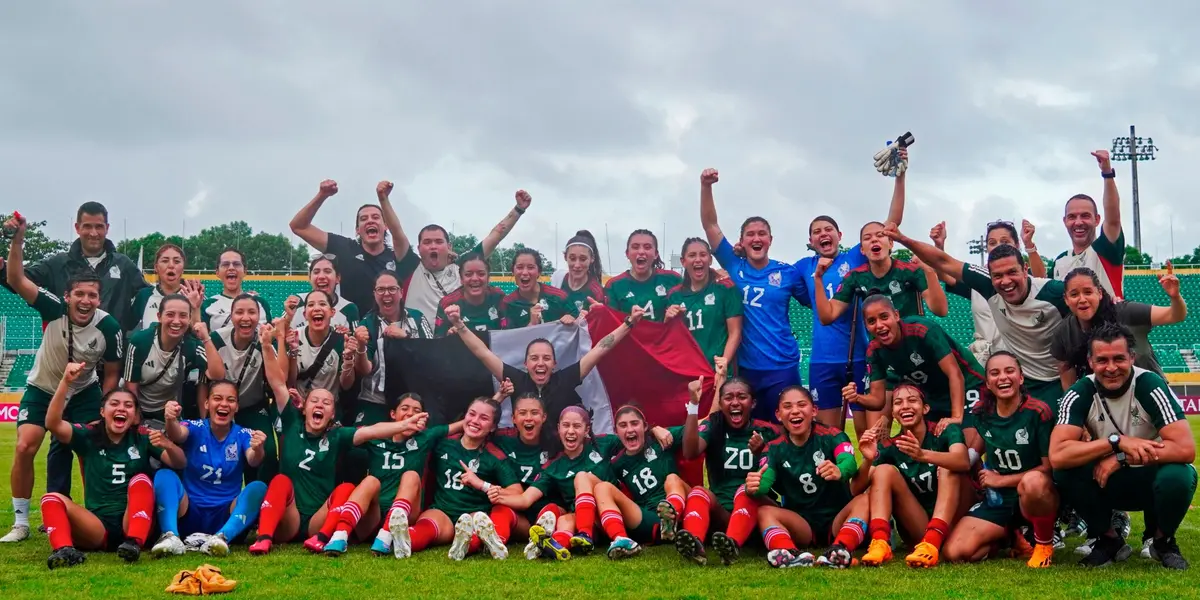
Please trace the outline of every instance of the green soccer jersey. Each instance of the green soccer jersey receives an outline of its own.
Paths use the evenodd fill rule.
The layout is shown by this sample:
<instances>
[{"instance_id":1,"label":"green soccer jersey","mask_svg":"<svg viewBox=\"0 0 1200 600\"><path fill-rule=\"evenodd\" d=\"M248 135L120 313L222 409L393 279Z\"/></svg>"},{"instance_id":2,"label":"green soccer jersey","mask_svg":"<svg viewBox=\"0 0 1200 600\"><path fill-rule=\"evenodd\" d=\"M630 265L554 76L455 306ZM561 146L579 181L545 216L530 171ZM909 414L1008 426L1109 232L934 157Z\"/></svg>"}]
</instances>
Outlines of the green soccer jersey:
<instances>
[{"instance_id":1,"label":"green soccer jersey","mask_svg":"<svg viewBox=\"0 0 1200 600\"><path fill-rule=\"evenodd\" d=\"M464 485L461 480L463 473L461 464L465 464L483 481L505 488L521 481L513 468L512 463L498 447L490 442L476 449L467 449L462 444L462 434L440 438L433 447L432 468L430 474L434 479L432 507L441 510L454 522L461 514L490 511L492 505L486 494Z\"/></svg>"},{"instance_id":2,"label":"green soccer jersey","mask_svg":"<svg viewBox=\"0 0 1200 600\"><path fill-rule=\"evenodd\" d=\"M713 365L715 356L723 356L729 336L727 320L734 317L741 317L743 313L742 299L729 282L723 283L711 281L707 286L695 292L687 282L671 289L668 295L667 306L680 305L686 310L678 316L683 319L705 358Z\"/></svg>"},{"instance_id":3,"label":"green soccer jersey","mask_svg":"<svg viewBox=\"0 0 1200 600\"><path fill-rule=\"evenodd\" d=\"M575 477L578 473L587 472L594 474L599 480L615 483L609 456L601 445L593 443L586 445L578 456L573 458L561 453L549 462L529 485L541 491L544 498L551 502L562 502L563 508L573 507L576 495L575 488Z\"/></svg>"},{"instance_id":4,"label":"green soccer jersey","mask_svg":"<svg viewBox=\"0 0 1200 600\"><path fill-rule=\"evenodd\" d=\"M70 447L81 459L83 472L85 508L103 520L119 522L126 510L129 481L138 474L151 474L150 457L162 455L160 450L150 445L148 436L143 431L135 429L127 432L118 444L110 444L102 422L95 425L74 424Z\"/></svg>"},{"instance_id":5,"label":"green soccer jersey","mask_svg":"<svg viewBox=\"0 0 1200 600\"><path fill-rule=\"evenodd\" d=\"M531 318L531 311L534 304L521 297L519 290L505 296L500 302L499 309L501 320L501 329L515 329L528 326ZM570 313L566 303L566 293L560 289L547 285L539 283L540 289L537 304L542 309L542 323L549 323L557 320Z\"/></svg>"},{"instance_id":6,"label":"green soccer jersey","mask_svg":"<svg viewBox=\"0 0 1200 600\"><path fill-rule=\"evenodd\" d=\"M867 359L871 382L885 380L889 368L904 380L919 386L926 395L927 402L936 414L951 414L950 381L937 363L947 356L953 356L964 378L966 395L964 410L978 400L983 383L983 369L973 354L966 351L933 320L918 316L903 317L900 327L900 340L890 346L882 345L878 339L873 339L867 349Z\"/></svg>"},{"instance_id":7,"label":"green soccer jersey","mask_svg":"<svg viewBox=\"0 0 1200 600\"><path fill-rule=\"evenodd\" d=\"M762 456L751 451L750 441L754 433L758 433L767 444L782 436L782 432L779 426L766 421L755 419L740 429L734 429L726 424L714 427L713 418L725 419L723 414L700 421L698 428L700 437L706 445L708 485L722 506L728 510L732 509L734 495L739 487L744 484L748 474L759 469Z\"/></svg>"},{"instance_id":8,"label":"green soccer jersey","mask_svg":"<svg viewBox=\"0 0 1200 600\"><path fill-rule=\"evenodd\" d=\"M629 271L623 273L609 279L604 290L610 308L628 314L634 306L641 306L645 311L644 318L651 321L661 322L664 318L670 290L682 282L682 276L672 271L659 269L653 272L646 281L637 281Z\"/></svg>"},{"instance_id":9,"label":"green soccer jersey","mask_svg":"<svg viewBox=\"0 0 1200 600\"><path fill-rule=\"evenodd\" d=\"M446 337L451 325L446 316L446 308L452 305L458 305L463 323L474 332L487 332L501 329L501 319L500 304L505 295L498 287L488 287L484 292L482 303L474 304L466 299L461 288L443 297L438 308L434 325L434 329L436 337Z\"/></svg>"},{"instance_id":10,"label":"green soccer jersey","mask_svg":"<svg viewBox=\"0 0 1200 600\"><path fill-rule=\"evenodd\" d=\"M1012 415L1005 417L998 416L994 402L979 403L967 413L962 426L962 430L975 429L984 442L988 468L1004 475L1020 473L1039 467L1048 455L1049 440L1054 423L1054 413L1047 404L1028 395Z\"/></svg>"},{"instance_id":11,"label":"green soccer jersey","mask_svg":"<svg viewBox=\"0 0 1200 600\"><path fill-rule=\"evenodd\" d=\"M521 439L517 429L513 427L497 430L493 435L491 440L509 459L522 485L528 487L542 470L543 466L549 462L550 454L538 444L531 445L527 444Z\"/></svg>"},{"instance_id":12,"label":"green soccer jersey","mask_svg":"<svg viewBox=\"0 0 1200 600\"><path fill-rule=\"evenodd\" d=\"M368 474L380 481L381 489L378 500L381 508L390 506L394 499L404 473L411 471L423 473L430 451L437 441L448 435L449 427L444 425L429 428L401 442L396 442L390 439L371 442L366 448L368 455Z\"/></svg>"},{"instance_id":13,"label":"green soccer jersey","mask_svg":"<svg viewBox=\"0 0 1200 600\"><path fill-rule=\"evenodd\" d=\"M589 279L585 285L577 290L571 288L565 277L561 288L566 294L565 303L569 312L572 316L578 317L581 312L589 309L592 299L601 304L605 304L605 298L604 287L596 279Z\"/></svg>"},{"instance_id":14,"label":"green soccer jersey","mask_svg":"<svg viewBox=\"0 0 1200 600\"><path fill-rule=\"evenodd\" d=\"M782 506L801 515L815 528L831 522L851 498L847 482L839 480L827 481L817 473L817 467L826 460L836 461L836 457L845 452L853 452L853 448L847 435L840 430L814 422L812 432L803 446L796 446L786 434L768 445L767 459L768 473L763 476L774 480L771 489L782 497ZM760 495L766 492L760 489Z\"/></svg>"},{"instance_id":15,"label":"green soccer jersey","mask_svg":"<svg viewBox=\"0 0 1200 600\"><path fill-rule=\"evenodd\" d=\"M328 499L337 483L337 466L339 455L352 448L355 429L350 427L336 427L319 436L310 435L305 429L305 419L301 411L290 401L284 408L281 415L282 431L278 439L280 447L280 472L290 478L293 484L296 507L300 514L307 516L315 514Z\"/></svg>"},{"instance_id":16,"label":"green soccer jersey","mask_svg":"<svg viewBox=\"0 0 1200 600\"><path fill-rule=\"evenodd\" d=\"M917 461L899 449L894 443L895 438L877 441L878 455L875 465L889 464L894 466L905 479L909 489L916 497L923 508L931 516L937 499L938 480L937 473L938 467L932 464ZM933 423L927 423L926 433L921 445L922 449L934 452L946 452L955 444L965 444L964 437L961 428L955 424L949 424L939 436L933 434Z\"/></svg>"},{"instance_id":17,"label":"green soccer jersey","mask_svg":"<svg viewBox=\"0 0 1200 600\"><path fill-rule=\"evenodd\" d=\"M678 472L674 453L682 440L682 436L676 433L672 447L666 449L651 437L647 437L643 450L633 455L623 451L612 461L612 470L619 481L624 484L633 499L639 506L651 510L666 498L664 484L667 476Z\"/></svg>"},{"instance_id":18,"label":"green soccer jersey","mask_svg":"<svg viewBox=\"0 0 1200 600\"><path fill-rule=\"evenodd\" d=\"M901 317L920 315L923 311L922 304L922 293L927 290L928 285L924 271L916 264L900 260L893 260L892 267L881 277L877 277L871 272L869 264L864 264L848 272L832 298L849 305L856 298L861 299L877 293L889 297Z\"/></svg>"}]
</instances>

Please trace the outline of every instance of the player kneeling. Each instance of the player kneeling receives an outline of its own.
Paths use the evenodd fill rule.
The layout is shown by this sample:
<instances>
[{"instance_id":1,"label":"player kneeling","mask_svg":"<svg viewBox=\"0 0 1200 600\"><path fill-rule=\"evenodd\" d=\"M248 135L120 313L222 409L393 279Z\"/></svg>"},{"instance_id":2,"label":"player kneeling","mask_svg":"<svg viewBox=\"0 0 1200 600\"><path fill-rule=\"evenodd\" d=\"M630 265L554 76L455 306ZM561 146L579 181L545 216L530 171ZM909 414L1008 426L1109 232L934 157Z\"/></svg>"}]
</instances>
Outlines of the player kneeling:
<instances>
[{"instance_id":1,"label":"player kneeling","mask_svg":"<svg viewBox=\"0 0 1200 600\"><path fill-rule=\"evenodd\" d=\"M753 497L764 497L773 491L782 498L779 506L764 504L759 507L758 524L768 549L768 563L777 568L812 566L815 562L812 553L798 551L797 544L805 546L835 542L834 552L825 553L822 563L837 567L849 566L852 558L846 547L856 546L865 534L866 524L860 519L847 519L848 514L865 512L866 498L861 496L852 503L847 482L858 472L852 445L844 431L815 422L817 409L808 391L800 386L791 386L781 393L776 414L787 435L769 443L764 467L746 476L746 491ZM858 540L846 539L853 530ZM832 540L835 530L839 531L838 540Z\"/></svg>"},{"instance_id":2,"label":"player kneeling","mask_svg":"<svg viewBox=\"0 0 1200 600\"><path fill-rule=\"evenodd\" d=\"M891 519L895 520L905 541L920 540L905 561L912 567L936 567L942 542L959 510L961 489L970 466L968 452L960 426L949 422L935 435L936 422L926 421L930 408L921 389L909 383L902 383L893 390L892 418L901 425L901 432L888 440L882 427L884 420L863 434L859 444L863 460L851 489L867 489L870 519L868 529L871 540L868 551L860 560L864 566L878 566L892 559L891 536Z\"/></svg>"},{"instance_id":3,"label":"player kneeling","mask_svg":"<svg viewBox=\"0 0 1200 600\"><path fill-rule=\"evenodd\" d=\"M132 394L123 390L110 391L104 398L100 408L101 422L96 424L70 424L62 420L68 389L84 370L84 363L68 363L62 380L48 406L45 421L47 430L62 444L69 446L82 460L85 506L80 506L64 495L56 493L47 494L41 498L41 507L52 551L47 563L50 569L80 564L86 559L80 548L88 550L114 549L129 563L137 560L151 527L151 516L154 506L154 491L149 477L151 455L173 468L183 468L185 459L183 452L159 432L138 430L138 404Z\"/></svg>"},{"instance_id":4,"label":"player kneeling","mask_svg":"<svg viewBox=\"0 0 1200 600\"><path fill-rule=\"evenodd\" d=\"M1049 568L1054 551L1053 542L1059 497L1051 478L1048 454L1050 436L1054 424L1053 413L1049 406L1026 393L1020 362L1007 351L997 351L989 359L986 366L986 381L988 392L967 414L963 424L964 436L976 451L985 450L988 462L986 469L980 471L979 482L987 493L987 499L974 505L965 517L955 525L946 541L944 555L947 560L973 562L986 558L1010 533L1021 516L1032 526L1035 546L1027 565L1032 568Z\"/></svg>"}]
</instances>

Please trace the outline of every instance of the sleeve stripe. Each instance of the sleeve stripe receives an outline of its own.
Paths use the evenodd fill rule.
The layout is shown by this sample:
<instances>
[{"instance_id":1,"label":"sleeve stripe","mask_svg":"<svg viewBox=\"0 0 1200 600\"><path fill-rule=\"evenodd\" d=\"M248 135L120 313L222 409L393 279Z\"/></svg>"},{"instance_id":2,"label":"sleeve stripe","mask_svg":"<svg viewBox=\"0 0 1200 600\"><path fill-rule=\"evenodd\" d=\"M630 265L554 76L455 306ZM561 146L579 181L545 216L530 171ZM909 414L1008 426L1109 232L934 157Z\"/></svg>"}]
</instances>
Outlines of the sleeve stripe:
<instances>
[{"instance_id":1,"label":"sleeve stripe","mask_svg":"<svg viewBox=\"0 0 1200 600\"><path fill-rule=\"evenodd\" d=\"M126 366L124 378L127 383L133 381L133 376L135 349L132 343L129 346L126 358Z\"/></svg>"},{"instance_id":2,"label":"sleeve stripe","mask_svg":"<svg viewBox=\"0 0 1200 600\"><path fill-rule=\"evenodd\" d=\"M1161 388L1156 388L1151 391L1151 395L1162 415L1164 425L1168 425L1180 419L1177 416L1177 409L1181 409L1172 391L1169 394Z\"/></svg>"},{"instance_id":3,"label":"sleeve stripe","mask_svg":"<svg viewBox=\"0 0 1200 600\"><path fill-rule=\"evenodd\" d=\"M1070 414L1074 401L1078 399L1078 394L1072 390L1069 390L1063 397L1060 402L1059 413L1057 421L1057 425L1070 425Z\"/></svg>"}]
</instances>

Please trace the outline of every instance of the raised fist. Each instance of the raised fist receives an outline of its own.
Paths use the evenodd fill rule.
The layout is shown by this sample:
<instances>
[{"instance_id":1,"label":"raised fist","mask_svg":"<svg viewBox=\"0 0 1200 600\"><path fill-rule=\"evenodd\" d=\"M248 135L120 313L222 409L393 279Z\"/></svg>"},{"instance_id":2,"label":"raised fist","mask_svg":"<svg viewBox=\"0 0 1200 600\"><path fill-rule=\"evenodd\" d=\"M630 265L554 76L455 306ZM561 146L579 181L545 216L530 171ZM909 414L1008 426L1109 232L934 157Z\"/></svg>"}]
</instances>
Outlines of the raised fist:
<instances>
[{"instance_id":1,"label":"raised fist","mask_svg":"<svg viewBox=\"0 0 1200 600\"><path fill-rule=\"evenodd\" d=\"M833 263L833 258L822 256L818 260L814 273L815 277L822 277Z\"/></svg>"},{"instance_id":2,"label":"raised fist","mask_svg":"<svg viewBox=\"0 0 1200 600\"><path fill-rule=\"evenodd\" d=\"M708 168L703 170L700 177L701 183L704 186L711 186L719 181L719 174L716 168Z\"/></svg>"},{"instance_id":3,"label":"raised fist","mask_svg":"<svg viewBox=\"0 0 1200 600\"><path fill-rule=\"evenodd\" d=\"M376 188L377 196L381 198L387 198L393 189L394 185L392 182L384 180L379 182ZM336 193L336 183L334 183L334 193Z\"/></svg>"},{"instance_id":4,"label":"raised fist","mask_svg":"<svg viewBox=\"0 0 1200 600\"><path fill-rule=\"evenodd\" d=\"M357 326L354 331L354 336L358 343L359 347L366 347L370 341L370 334L368 329L364 326Z\"/></svg>"},{"instance_id":5,"label":"raised fist","mask_svg":"<svg viewBox=\"0 0 1200 600\"><path fill-rule=\"evenodd\" d=\"M929 235L935 246L940 249L944 249L944 245L946 240L947 234L946 223L943 221L931 228Z\"/></svg>"},{"instance_id":6,"label":"raised fist","mask_svg":"<svg viewBox=\"0 0 1200 600\"><path fill-rule=\"evenodd\" d=\"M202 343L209 339L210 334L207 325L202 322L204 321L199 321L192 325L192 330L195 336L200 339Z\"/></svg>"},{"instance_id":7,"label":"raised fist","mask_svg":"<svg viewBox=\"0 0 1200 600\"><path fill-rule=\"evenodd\" d=\"M1026 248L1034 246L1033 238L1037 228L1028 220L1023 220L1021 230L1021 239L1023 244Z\"/></svg>"},{"instance_id":8,"label":"raised fist","mask_svg":"<svg viewBox=\"0 0 1200 600\"><path fill-rule=\"evenodd\" d=\"M164 407L164 419L169 422L174 421L178 421L182 411L181 405L173 400L167 402Z\"/></svg>"},{"instance_id":9,"label":"raised fist","mask_svg":"<svg viewBox=\"0 0 1200 600\"><path fill-rule=\"evenodd\" d=\"M70 384L75 382L83 372L86 364L82 362L76 363L68 363L64 371L63 380Z\"/></svg>"},{"instance_id":10,"label":"raised fist","mask_svg":"<svg viewBox=\"0 0 1200 600\"><path fill-rule=\"evenodd\" d=\"M532 200L531 194L524 190L518 190L515 194L515 198L516 206L522 210L526 210L530 207Z\"/></svg>"},{"instance_id":11,"label":"raised fist","mask_svg":"<svg viewBox=\"0 0 1200 600\"><path fill-rule=\"evenodd\" d=\"M320 183L318 195L323 198L327 198L337 194L338 192L338 185L336 181L327 179Z\"/></svg>"},{"instance_id":12,"label":"raised fist","mask_svg":"<svg viewBox=\"0 0 1200 600\"><path fill-rule=\"evenodd\" d=\"M455 304L449 304L444 310L446 318L454 325L457 325L461 323L461 310L459 306Z\"/></svg>"},{"instance_id":13,"label":"raised fist","mask_svg":"<svg viewBox=\"0 0 1200 600\"><path fill-rule=\"evenodd\" d=\"M1104 149L1100 149L1091 153L1092 156L1096 158L1099 167L1102 172L1108 172L1112 170L1110 151Z\"/></svg>"}]
</instances>

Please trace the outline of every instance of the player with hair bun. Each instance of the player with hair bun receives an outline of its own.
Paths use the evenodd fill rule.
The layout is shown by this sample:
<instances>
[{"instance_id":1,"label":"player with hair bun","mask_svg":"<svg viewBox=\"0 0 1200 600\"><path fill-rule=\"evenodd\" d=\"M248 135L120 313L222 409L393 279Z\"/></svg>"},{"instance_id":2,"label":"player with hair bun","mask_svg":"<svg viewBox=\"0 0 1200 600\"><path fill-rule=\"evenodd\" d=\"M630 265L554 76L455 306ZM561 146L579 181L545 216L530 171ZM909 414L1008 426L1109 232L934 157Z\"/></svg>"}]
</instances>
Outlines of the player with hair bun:
<instances>
[{"instance_id":1,"label":"player with hair bun","mask_svg":"<svg viewBox=\"0 0 1200 600\"><path fill-rule=\"evenodd\" d=\"M566 303L572 315L578 318L587 311L592 303L606 304L606 298L604 290L603 270L595 238L588 230L579 230L566 244L563 255L567 266L565 271L556 271L550 283L566 292Z\"/></svg>"}]
</instances>

